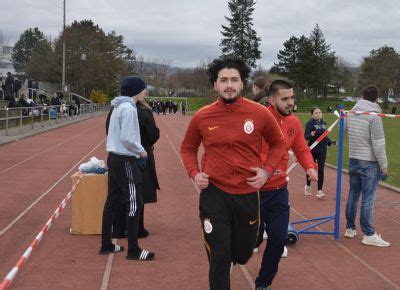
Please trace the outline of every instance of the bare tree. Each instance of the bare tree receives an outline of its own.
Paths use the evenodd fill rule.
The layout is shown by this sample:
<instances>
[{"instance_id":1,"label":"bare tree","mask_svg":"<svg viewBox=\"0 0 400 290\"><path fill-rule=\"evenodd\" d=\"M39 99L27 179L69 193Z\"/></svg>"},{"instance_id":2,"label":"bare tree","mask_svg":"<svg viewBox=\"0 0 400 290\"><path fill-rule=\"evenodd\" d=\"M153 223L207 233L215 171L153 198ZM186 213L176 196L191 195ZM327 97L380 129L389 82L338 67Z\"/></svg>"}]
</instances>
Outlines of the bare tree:
<instances>
[{"instance_id":1,"label":"bare tree","mask_svg":"<svg viewBox=\"0 0 400 290\"><path fill-rule=\"evenodd\" d=\"M142 76L144 76L145 72L145 60L143 55L139 55L135 53L136 55L136 59L134 63L134 71L137 75Z\"/></svg>"},{"instance_id":2,"label":"bare tree","mask_svg":"<svg viewBox=\"0 0 400 290\"><path fill-rule=\"evenodd\" d=\"M8 39L5 33L0 29L0 47L3 47L4 45L8 45Z\"/></svg>"},{"instance_id":3,"label":"bare tree","mask_svg":"<svg viewBox=\"0 0 400 290\"><path fill-rule=\"evenodd\" d=\"M167 73L172 62L172 61L164 59L154 58L153 58L149 60L155 86L156 85L164 85L167 77Z\"/></svg>"}]
</instances>

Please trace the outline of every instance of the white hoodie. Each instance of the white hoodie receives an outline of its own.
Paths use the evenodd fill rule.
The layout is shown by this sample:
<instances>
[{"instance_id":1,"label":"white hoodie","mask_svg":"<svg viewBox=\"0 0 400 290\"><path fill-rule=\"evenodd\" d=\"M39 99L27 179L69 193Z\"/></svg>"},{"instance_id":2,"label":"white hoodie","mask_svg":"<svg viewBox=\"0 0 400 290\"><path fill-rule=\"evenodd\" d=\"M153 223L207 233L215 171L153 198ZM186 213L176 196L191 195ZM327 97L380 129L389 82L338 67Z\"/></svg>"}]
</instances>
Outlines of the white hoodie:
<instances>
[{"instance_id":1,"label":"white hoodie","mask_svg":"<svg viewBox=\"0 0 400 290\"><path fill-rule=\"evenodd\" d=\"M354 159L378 162L380 169L387 169L388 164L385 147L385 136L381 117L372 115L354 114L352 113L348 115L346 123L349 139L349 158L354 158ZM381 113L381 109L378 104L363 99L358 101L353 109L359 111Z\"/></svg>"},{"instance_id":2,"label":"white hoodie","mask_svg":"<svg viewBox=\"0 0 400 290\"><path fill-rule=\"evenodd\" d=\"M107 139L106 150L119 155L140 157L140 153L144 151L142 144L141 146L140 130L137 113L136 102L131 97L121 96L112 100L111 104L114 108L110 118L109 129Z\"/></svg>"}]
</instances>

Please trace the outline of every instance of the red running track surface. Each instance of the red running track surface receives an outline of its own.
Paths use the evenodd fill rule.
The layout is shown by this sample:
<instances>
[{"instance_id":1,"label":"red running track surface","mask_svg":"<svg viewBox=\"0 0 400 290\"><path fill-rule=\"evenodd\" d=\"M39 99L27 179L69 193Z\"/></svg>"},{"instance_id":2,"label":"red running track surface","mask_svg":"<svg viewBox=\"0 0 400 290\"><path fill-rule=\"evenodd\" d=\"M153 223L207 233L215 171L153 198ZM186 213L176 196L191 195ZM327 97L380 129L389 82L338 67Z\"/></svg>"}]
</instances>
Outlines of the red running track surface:
<instances>
[{"instance_id":1,"label":"red running track surface","mask_svg":"<svg viewBox=\"0 0 400 290\"><path fill-rule=\"evenodd\" d=\"M161 130L161 137L155 148L158 173L161 186L158 203L147 205L145 225L151 233L148 238L140 240L140 246L156 252L156 260L149 262L127 261L124 253L107 256L97 255L100 244L100 236L70 235L71 209L69 204L46 235L25 266L12 283L9 289L208 289L208 264L201 240L200 225L198 218L198 193L186 174L178 154L181 141L190 118L177 115L156 116L157 123ZM104 115L0 146L0 279L4 278L18 260L71 187L70 175L77 170L77 166L95 156L100 159L106 160L105 144ZM360 243L361 235L351 240L342 237L337 241L325 236L302 236L296 246L289 248L289 257L281 261L279 272L274 281L274 289L400 289L400 279L398 268L400 261L400 210L400 195L380 187L374 213L374 219L378 232L393 245L385 249L364 246ZM289 189L292 208L291 220L329 215L334 212L335 199L336 171L326 167L326 180L324 188L328 196L323 201L303 195L304 175L300 167L291 172ZM254 255L245 267L235 266L232 275L232 289L250 289L257 273L261 258L262 251ZM343 185L341 233L344 227L344 209L348 187L348 177L343 175ZM320 227L325 230L332 230L332 224ZM122 245L126 246L126 240L118 240Z\"/></svg>"}]
</instances>

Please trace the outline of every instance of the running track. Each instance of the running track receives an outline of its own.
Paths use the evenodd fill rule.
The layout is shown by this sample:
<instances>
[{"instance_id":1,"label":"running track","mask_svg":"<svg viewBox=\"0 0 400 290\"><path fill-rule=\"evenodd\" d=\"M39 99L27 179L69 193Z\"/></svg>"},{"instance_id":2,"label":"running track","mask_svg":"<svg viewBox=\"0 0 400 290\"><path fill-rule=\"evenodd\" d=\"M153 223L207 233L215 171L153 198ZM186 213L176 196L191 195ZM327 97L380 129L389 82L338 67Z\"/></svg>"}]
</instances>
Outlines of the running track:
<instances>
[{"instance_id":1,"label":"running track","mask_svg":"<svg viewBox=\"0 0 400 290\"><path fill-rule=\"evenodd\" d=\"M161 130L161 138L156 147L157 168L162 189L159 193L159 203L146 206L146 226L150 232L150 237L140 241L142 247L155 251L157 260L150 262L127 261L123 254L104 256L98 255L100 236L69 235L71 208L69 203L9 288L14 289L207 289L208 266L205 252L201 242L198 214L198 193L186 174L179 157L179 146L190 117L172 116L157 116L156 120ZM70 177L80 163L86 162L92 155L105 160L104 127L105 116L101 116L0 146L0 277L1 280L15 264L72 186ZM398 267L400 263L400 210L400 196L396 193L380 188L374 214L376 228L393 246L383 249L361 245L359 235L354 241L340 238L338 242L323 236L303 236L295 247L289 248L289 257L281 261L280 270L274 282L274 289L400 289L400 277ZM333 214L335 197L336 171L327 168L325 190L329 194L325 201L303 196L304 175L299 167L291 173L289 190L291 194L292 219L309 218ZM254 255L245 267L235 266L232 275L232 289L250 289L260 264L261 252ZM343 175L343 192L346 197L348 177ZM345 196L342 200L342 217L341 228L343 233L344 222L343 218ZM121 245L126 245L126 240L120 240ZM329 223L323 229L331 228Z\"/></svg>"}]
</instances>

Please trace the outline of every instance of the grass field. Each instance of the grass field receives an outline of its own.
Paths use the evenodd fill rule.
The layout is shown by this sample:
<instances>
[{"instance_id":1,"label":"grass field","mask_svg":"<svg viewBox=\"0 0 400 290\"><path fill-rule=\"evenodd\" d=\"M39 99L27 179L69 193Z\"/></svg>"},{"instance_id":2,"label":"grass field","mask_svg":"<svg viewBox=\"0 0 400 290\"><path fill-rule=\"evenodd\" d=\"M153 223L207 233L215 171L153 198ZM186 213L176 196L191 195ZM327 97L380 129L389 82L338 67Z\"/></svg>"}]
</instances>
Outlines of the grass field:
<instances>
[{"instance_id":1,"label":"grass field","mask_svg":"<svg viewBox=\"0 0 400 290\"><path fill-rule=\"evenodd\" d=\"M386 139L386 146L387 154L389 165L389 178L385 182L394 186L400 187L400 150L397 150L400 145L400 140L395 137L398 132L397 131L400 127L400 119L384 118L383 117L383 121ZM334 165L337 165L337 158L338 150L337 146L333 147L328 147L327 163ZM348 140L346 132L344 135L344 142L343 146L344 150L343 155L343 168L348 169ZM305 124L310 118L310 114L302 113L297 114L303 125L303 129ZM334 122L337 117L332 114L324 114L323 117L327 122L328 126ZM329 137L334 140L338 140L338 135L339 123L330 134Z\"/></svg>"}]
</instances>

